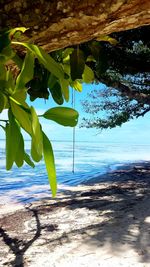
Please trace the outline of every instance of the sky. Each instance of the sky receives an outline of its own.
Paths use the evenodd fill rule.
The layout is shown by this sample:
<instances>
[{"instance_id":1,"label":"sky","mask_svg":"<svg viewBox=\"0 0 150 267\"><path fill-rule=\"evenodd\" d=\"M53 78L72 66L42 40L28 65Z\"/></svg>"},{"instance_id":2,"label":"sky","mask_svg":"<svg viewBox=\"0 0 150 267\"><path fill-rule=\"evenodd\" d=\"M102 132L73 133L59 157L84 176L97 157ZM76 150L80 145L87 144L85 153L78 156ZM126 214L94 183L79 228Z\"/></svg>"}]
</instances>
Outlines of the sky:
<instances>
[{"instance_id":1,"label":"sky","mask_svg":"<svg viewBox=\"0 0 150 267\"><path fill-rule=\"evenodd\" d=\"M81 122L83 117L85 116L85 112L84 112L81 104L81 100L85 99L87 92L89 92L96 87L99 87L103 85L83 85L83 90L81 93L77 92L75 94L75 107L79 114L79 120L78 124L75 129L75 137L76 141L100 142L113 143L142 144L150 144L150 113L146 114L145 116L131 121L126 123L120 127L117 127L113 129L109 129L101 131L96 129L92 129L80 128L79 126ZM72 141L73 135L73 128L61 126L54 122L42 118L40 119L43 129L47 135L51 140L55 140L62 141L60 140L68 141ZM45 102L43 99L38 99L33 102L28 101L29 105L34 106L38 114L42 114L48 109L57 105L50 99ZM7 115L6 116L6 111L0 114L0 119L5 119ZM4 133L2 129L0 129L0 139L5 138ZM68 106L72 107L72 96L69 103L65 103L64 106ZM29 139L28 135L24 133L25 139Z\"/></svg>"}]
</instances>

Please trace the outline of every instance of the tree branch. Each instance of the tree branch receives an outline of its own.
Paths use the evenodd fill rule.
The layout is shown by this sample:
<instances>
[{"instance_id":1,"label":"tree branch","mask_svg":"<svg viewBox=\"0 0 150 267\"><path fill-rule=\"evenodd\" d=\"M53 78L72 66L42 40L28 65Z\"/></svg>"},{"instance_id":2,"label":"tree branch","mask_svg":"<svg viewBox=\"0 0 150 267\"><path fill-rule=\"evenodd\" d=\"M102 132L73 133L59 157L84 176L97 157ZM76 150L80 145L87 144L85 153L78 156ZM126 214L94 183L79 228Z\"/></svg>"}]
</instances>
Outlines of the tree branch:
<instances>
[{"instance_id":1,"label":"tree branch","mask_svg":"<svg viewBox=\"0 0 150 267\"><path fill-rule=\"evenodd\" d=\"M24 39L41 46L48 52L69 46L74 45L94 39L98 36L105 34L109 34L113 32L123 31L129 29L150 24L150 0L134 0L130 1L122 0L107 0L103 1L99 0L91 0L87 1L83 0L75 1L77 0L58 0L54 1L42 0L33 1L25 0L2 0L0 4L0 31L7 27L12 28L22 26L29 28L25 35Z\"/></svg>"},{"instance_id":2,"label":"tree branch","mask_svg":"<svg viewBox=\"0 0 150 267\"><path fill-rule=\"evenodd\" d=\"M150 107L149 107L142 112L138 114L137 112L136 117L137 118L141 116L143 117L146 113L150 111Z\"/></svg>"},{"instance_id":3,"label":"tree branch","mask_svg":"<svg viewBox=\"0 0 150 267\"><path fill-rule=\"evenodd\" d=\"M145 104L150 105L150 94L146 94L138 92L137 90L133 90L129 87L127 85L120 83L122 82L117 81L113 81L107 76L106 78L102 78L101 81L101 82L105 84L109 87L112 87L116 89L124 96L128 96L129 100L130 99L136 100L138 103L142 103Z\"/></svg>"}]
</instances>

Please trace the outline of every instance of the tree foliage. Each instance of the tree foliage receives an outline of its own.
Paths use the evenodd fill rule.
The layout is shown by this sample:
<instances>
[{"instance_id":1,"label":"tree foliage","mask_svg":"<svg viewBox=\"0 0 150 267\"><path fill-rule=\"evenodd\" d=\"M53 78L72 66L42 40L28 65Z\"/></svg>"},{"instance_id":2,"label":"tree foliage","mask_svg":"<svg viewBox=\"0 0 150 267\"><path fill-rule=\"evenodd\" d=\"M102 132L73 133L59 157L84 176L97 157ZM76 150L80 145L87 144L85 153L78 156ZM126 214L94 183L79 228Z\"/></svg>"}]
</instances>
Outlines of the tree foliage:
<instances>
[{"instance_id":1,"label":"tree foliage","mask_svg":"<svg viewBox=\"0 0 150 267\"><path fill-rule=\"evenodd\" d=\"M150 29L149 25L144 27L115 34L115 33L111 35L119 42L115 46L105 42L103 43L94 43L97 47L97 53L96 55L97 59L94 64L92 62L92 68L94 72L96 83L103 83L103 90L101 85L100 90L93 90L89 95L85 101L83 101L83 105L84 109L90 116L83 118L82 126L99 128L103 129L112 128L116 126L120 126L131 119L143 116L150 110L150 43L149 39ZM99 60L99 58L104 58L104 60Z\"/></svg>"}]
</instances>

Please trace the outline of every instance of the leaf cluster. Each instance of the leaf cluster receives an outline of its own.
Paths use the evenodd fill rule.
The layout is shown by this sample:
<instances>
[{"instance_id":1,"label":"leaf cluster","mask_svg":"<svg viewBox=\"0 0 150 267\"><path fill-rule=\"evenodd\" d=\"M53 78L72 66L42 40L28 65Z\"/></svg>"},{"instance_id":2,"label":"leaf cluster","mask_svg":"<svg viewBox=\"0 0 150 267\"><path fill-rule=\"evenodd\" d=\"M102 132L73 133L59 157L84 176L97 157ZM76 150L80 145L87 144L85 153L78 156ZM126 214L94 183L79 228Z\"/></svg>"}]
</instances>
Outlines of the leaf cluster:
<instances>
[{"instance_id":1,"label":"leaf cluster","mask_svg":"<svg viewBox=\"0 0 150 267\"><path fill-rule=\"evenodd\" d=\"M10 170L14 163L20 168L25 163L33 167L35 166L34 162L39 162L43 157L44 159L53 196L55 196L57 187L56 178L56 174L54 158L52 147L50 141L42 129L42 125L40 123L40 117L56 122L64 126L76 126L78 119L78 112L72 108L58 107L48 109L43 115L38 116L34 108L29 106L26 101L28 91L33 99L37 98L36 91L41 96L47 99L47 84L55 103L62 104L63 100L69 101L69 85L73 84L76 90L81 90L81 86L75 78L72 81L70 70L66 71L62 63L57 61L49 55L41 48L35 45L20 42L15 38L18 38L17 32L24 32L26 28L17 28L12 30L0 33L0 39L0 113L5 109L8 111L8 119L0 121L1 123L1 128L5 131L6 139L6 169ZM24 139L22 133L22 128L31 137L31 145L30 156L25 149ZM23 59L16 54L14 47L19 45L22 46L26 49L26 53ZM20 70L17 76L15 76L8 64L11 60ZM71 52L66 50L63 58L66 59ZM42 87L45 90L44 95L42 90L40 90ZM39 83L42 86L39 88Z\"/></svg>"}]
</instances>

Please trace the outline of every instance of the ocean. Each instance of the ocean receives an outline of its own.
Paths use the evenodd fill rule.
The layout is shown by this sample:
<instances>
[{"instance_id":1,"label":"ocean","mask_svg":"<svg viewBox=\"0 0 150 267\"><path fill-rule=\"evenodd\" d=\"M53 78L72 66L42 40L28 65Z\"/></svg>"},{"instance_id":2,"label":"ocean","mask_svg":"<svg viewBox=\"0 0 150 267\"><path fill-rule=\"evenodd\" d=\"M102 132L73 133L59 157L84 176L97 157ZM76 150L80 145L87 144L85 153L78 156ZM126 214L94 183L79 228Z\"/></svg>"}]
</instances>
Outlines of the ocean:
<instances>
[{"instance_id":1,"label":"ocean","mask_svg":"<svg viewBox=\"0 0 150 267\"><path fill-rule=\"evenodd\" d=\"M53 141L52 143L54 151L56 165L58 186L63 190L63 186L76 186L82 184L88 184L94 177L94 181L101 182L101 175L117 168L125 164L130 163L150 160L150 144L131 144L133 145L116 143L104 143L76 142L74 152L75 156L74 173L73 172L73 147L72 142ZM4 203L8 201L13 202L13 201L20 202L30 202L52 196L49 187L48 180L44 162L42 161L36 165L34 169L25 164L22 168L13 167L10 171L6 171L5 166L5 144L3 140L0 140L0 203ZM27 150L30 145L29 141L26 141Z\"/></svg>"}]
</instances>

